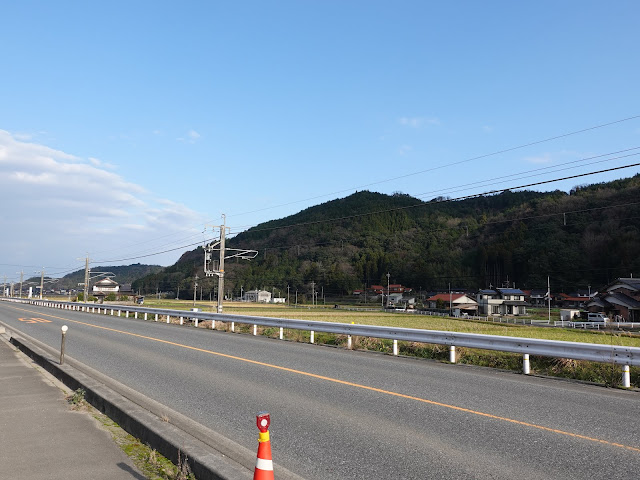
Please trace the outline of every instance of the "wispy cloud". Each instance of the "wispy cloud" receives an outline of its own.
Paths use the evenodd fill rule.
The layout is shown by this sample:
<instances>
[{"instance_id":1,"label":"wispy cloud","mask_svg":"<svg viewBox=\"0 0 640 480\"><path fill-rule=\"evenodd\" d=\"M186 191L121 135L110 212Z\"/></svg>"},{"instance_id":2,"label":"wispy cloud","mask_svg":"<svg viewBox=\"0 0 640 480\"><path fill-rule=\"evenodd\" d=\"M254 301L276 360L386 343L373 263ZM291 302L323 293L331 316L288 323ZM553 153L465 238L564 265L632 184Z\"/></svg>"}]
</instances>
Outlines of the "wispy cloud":
<instances>
[{"instance_id":1,"label":"wispy cloud","mask_svg":"<svg viewBox=\"0 0 640 480\"><path fill-rule=\"evenodd\" d=\"M553 160L551 154L547 153L546 153L539 155L535 156L525 157L524 160L526 162L536 164L547 164L552 163Z\"/></svg>"},{"instance_id":2,"label":"wispy cloud","mask_svg":"<svg viewBox=\"0 0 640 480\"><path fill-rule=\"evenodd\" d=\"M486 133L491 133L496 129L493 127L488 125L484 125L482 128L482 130Z\"/></svg>"},{"instance_id":3,"label":"wispy cloud","mask_svg":"<svg viewBox=\"0 0 640 480\"><path fill-rule=\"evenodd\" d=\"M427 125L440 125L440 119L433 117L402 117L397 120L401 125L413 128L420 128Z\"/></svg>"},{"instance_id":4,"label":"wispy cloud","mask_svg":"<svg viewBox=\"0 0 640 480\"><path fill-rule=\"evenodd\" d=\"M192 229L201 222L201 216L183 205L157 198L140 185L132 182L109 170L114 166L93 157L85 159L40 144L25 142L6 131L0 130L0 188L5 198L11 199L11 208L5 209L3 216L3 228L13 233L0 238L0 252L20 252L21 258L15 258L17 263L31 264L34 255L41 256L42 238L46 238L46 251L74 259L83 252L117 248L118 255L124 253L127 245L139 243L147 244L155 237ZM159 262L157 258L150 258L150 263Z\"/></svg>"},{"instance_id":5,"label":"wispy cloud","mask_svg":"<svg viewBox=\"0 0 640 480\"><path fill-rule=\"evenodd\" d=\"M403 145L399 147L398 151L399 155L403 156L408 154L412 151L412 147L408 145Z\"/></svg>"},{"instance_id":6,"label":"wispy cloud","mask_svg":"<svg viewBox=\"0 0 640 480\"><path fill-rule=\"evenodd\" d=\"M197 131L193 130L189 130L183 137L180 137L176 140L183 142L193 144L201 138L201 136Z\"/></svg>"}]
</instances>

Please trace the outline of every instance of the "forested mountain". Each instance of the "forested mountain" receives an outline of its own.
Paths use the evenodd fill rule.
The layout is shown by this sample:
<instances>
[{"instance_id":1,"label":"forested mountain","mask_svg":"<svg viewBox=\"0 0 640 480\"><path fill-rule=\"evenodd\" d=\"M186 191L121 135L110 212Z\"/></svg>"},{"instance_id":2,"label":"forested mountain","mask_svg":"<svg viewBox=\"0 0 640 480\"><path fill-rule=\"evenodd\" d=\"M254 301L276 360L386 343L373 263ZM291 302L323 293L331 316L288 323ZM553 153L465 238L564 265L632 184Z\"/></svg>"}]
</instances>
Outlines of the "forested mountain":
<instances>
[{"instance_id":1,"label":"forested mountain","mask_svg":"<svg viewBox=\"0 0 640 480\"><path fill-rule=\"evenodd\" d=\"M507 281L521 288L546 288L547 276L551 277L555 290L596 289L617 277L640 272L640 174L632 178L606 183L576 187L570 192L505 191L499 194L454 201L444 198L437 198L427 202L402 194L387 195L365 191L309 208L289 217L264 223L240 234L227 242L228 247L254 249L260 252L255 260L233 260L226 263L225 290L237 297L241 290L260 288L286 293L287 286L302 293L310 291L312 282L327 295L340 296L373 284L386 285L388 271L392 282L422 290L475 289L501 285ZM135 282L134 287L146 292L181 290L181 296L192 297L194 274L200 276L199 287L206 297L215 286L215 278L203 279L203 249L186 253L174 266Z\"/></svg>"}]
</instances>

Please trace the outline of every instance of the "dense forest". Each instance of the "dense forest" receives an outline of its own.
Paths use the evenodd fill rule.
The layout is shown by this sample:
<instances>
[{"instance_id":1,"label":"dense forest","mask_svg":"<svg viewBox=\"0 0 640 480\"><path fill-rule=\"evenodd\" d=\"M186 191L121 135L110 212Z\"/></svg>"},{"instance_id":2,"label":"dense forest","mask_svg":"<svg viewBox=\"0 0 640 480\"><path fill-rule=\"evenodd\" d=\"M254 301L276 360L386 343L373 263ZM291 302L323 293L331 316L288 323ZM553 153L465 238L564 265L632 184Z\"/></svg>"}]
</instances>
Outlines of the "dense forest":
<instances>
[{"instance_id":1,"label":"dense forest","mask_svg":"<svg viewBox=\"0 0 640 480\"><path fill-rule=\"evenodd\" d=\"M309 208L289 217L264 223L241 233L227 242L227 247L259 250L259 255L253 260L231 260L226 264L225 289L227 295L239 296L241 290L260 288L286 295L287 289L309 295L312 285L330 298L348 296L353 290L376 284L385 286L390 272L390 281L424 291L455 289L472 291L509 282L519 288L546 288L547 276L551 277L555 290L569 292L591 286L596 289L618 277L640 272L640 175L631 178L605 183L575 187L571 192L504 191L500 194L455 200L439 197L427 202L402 194L387 195L365 191ZM199 277L197 294L215 298L216 277L204 277L202 247L184 254L176 264L134 282L134 288L144 293L171 292L186 298L193 297L195 274Z\"/></svg>"}]
</instances>

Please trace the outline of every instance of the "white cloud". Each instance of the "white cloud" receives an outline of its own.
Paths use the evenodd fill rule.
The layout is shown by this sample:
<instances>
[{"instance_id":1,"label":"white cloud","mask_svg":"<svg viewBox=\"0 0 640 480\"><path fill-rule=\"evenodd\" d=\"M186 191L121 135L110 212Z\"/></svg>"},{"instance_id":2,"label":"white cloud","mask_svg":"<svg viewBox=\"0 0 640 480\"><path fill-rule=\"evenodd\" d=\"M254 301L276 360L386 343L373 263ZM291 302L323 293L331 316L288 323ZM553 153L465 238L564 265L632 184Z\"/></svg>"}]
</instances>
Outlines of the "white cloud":
<instances>
[{"instance_id":1,"label":"white cloud","mask_svg":"<svg viewBox=\"0 0 640 480\"><path fill-rule=\"evenodd\" d=\"M538 164L547 164L552 163L552 158L551 154L547 153L543 154L524 158L524 161L529 163Z\"/></svg>"},{"instance_id":2,"label":"white cloud","mask_svg":"<svg viewBox=\"0 0 640 480\"><path fill-rule=\"evenodd\" d=\"M152 247L155 237L171 235L193 235L203 220L199 214L180 204L156 198L142 186L128 181L120 175L107 170L113 166L93 157L85 159L40 144L25 142L6 131L0 130L0 188L6 201L3 205L3 229L5 235L0 236L0 264L49 265L67 265L86 252L96 252L95 259L105 257L96 253L101 251L114 252L109 258L133 257L132 245L141 244L148 252L161 251ZM182 252L175 252L173 259L153 257L139 260L143 263L173 263Z\"/></svg>"},{"instance_id":3,"label":"white cloud","mask_svg":"<svg viewBox=\"0 0 640 480\"><path fill-rule=\"evenodd\" d=\"M433 117L402 117L398 120L401 125L406 126L413 128L420 128L426 125L440 125L440 119Z\"/></svg>"},{"instance_id":4,"label":"white cloud","mask_svg":"<svg viewBox=\"0 0 640 480\"><path fill-rule=\"evenodd\" d=\"M412 147L408 145L403 145L399 147L398 152L401 155L405 155L411 152L412 151Z\"/></svg>"},{"instance_id":5,"label":"white cloud","mask_svg":"<svg viewBox=\"0 0 640 480\"><path fill-rule=\"evenodd\" d=\"M177 140L182 142L194 144L195 142L201 138L201 136L197 131L193 130L189 130L183 137L179 137Z\"/></svg>"}]
</instances>

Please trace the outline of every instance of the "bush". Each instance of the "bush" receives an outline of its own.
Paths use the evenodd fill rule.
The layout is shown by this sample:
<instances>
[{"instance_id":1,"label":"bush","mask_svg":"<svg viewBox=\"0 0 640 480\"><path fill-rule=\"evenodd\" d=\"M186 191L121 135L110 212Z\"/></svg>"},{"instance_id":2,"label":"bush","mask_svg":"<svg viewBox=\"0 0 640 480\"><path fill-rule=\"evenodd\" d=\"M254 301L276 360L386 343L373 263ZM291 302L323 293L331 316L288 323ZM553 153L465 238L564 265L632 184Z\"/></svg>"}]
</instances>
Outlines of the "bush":
<instances>
[{"instance_id":1,"label":"bush","mask_svg":"<svg viewBox=\"0 0 640 480\"><path fill-rule=\"evenodd\" d=\"M110 301L111 302L116 300L116 294L112 292L113 293L109 293L105 298L106 301Z\"/></svg>"}]
</instances>

